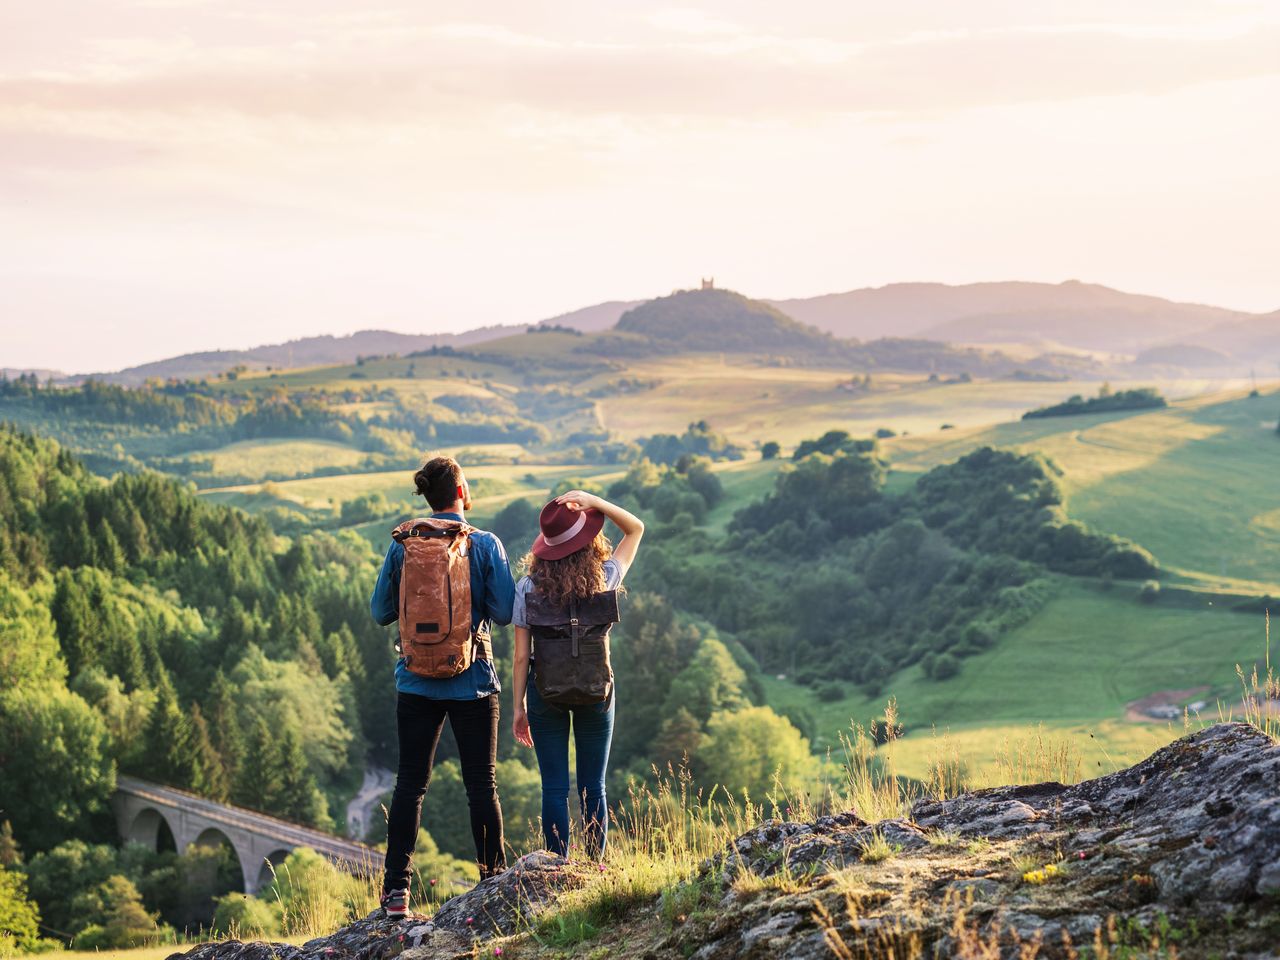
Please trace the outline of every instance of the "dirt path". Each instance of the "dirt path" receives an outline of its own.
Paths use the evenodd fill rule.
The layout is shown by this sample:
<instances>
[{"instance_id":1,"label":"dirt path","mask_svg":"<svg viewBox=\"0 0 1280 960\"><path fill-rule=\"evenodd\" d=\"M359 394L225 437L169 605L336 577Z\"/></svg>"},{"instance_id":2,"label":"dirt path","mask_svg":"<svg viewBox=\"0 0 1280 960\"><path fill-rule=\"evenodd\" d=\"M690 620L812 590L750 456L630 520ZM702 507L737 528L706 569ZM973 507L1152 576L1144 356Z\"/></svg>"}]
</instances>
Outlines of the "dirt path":
<instances>
[{"instance_id":1,"label":"dirt path","mask_svg":"<svg viewBox=\"0 0 1280 960\"><path fill-rule=\"evenodd\" d=\"M354 838L363 840L370 825L379 800L394 784L394 774L385 768L373 766L366 769L363 782L360 789L347 805L346 822L348 835Z\"/></svg>"}]
</instances>

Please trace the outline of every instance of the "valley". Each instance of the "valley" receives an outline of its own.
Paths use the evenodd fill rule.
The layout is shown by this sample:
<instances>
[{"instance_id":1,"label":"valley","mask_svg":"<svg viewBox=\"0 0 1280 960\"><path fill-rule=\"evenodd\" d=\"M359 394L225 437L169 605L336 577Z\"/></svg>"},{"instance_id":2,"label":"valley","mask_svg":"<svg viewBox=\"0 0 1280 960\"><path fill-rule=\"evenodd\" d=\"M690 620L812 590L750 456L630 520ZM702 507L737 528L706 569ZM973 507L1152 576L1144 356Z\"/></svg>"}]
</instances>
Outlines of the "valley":
<instances>
[{"instance_id":1,"label":"valley","mask_svg":"<svg viewBox=\"0 0 1280 960\"><path fill-rule=\"evenodd\" d=\"M898 364L870 365L865 348L811 334L796 353L742 349L754 336L771 345L792 323L734 296L700 302L708 325L740 324L734 352L680 346L680 297L652 301L655 328L513 331L469 345L289 369L235 369L213 378L132 388L3 382L0 417L10 422L3 509L12 508L0 587L27 624L20 671L51 661L61 709L84 710L100 730L103 765L379 842L386 784L365 771L394 766L390 632L369 622L366 601L392 526L423 509L410 480L424 453L457 456L472 483L473 521L500 534L514 563L527 551L547 496L579 485L620 500L650 524L615 645L619 688L646 691L621 703L611 793L654 787L653 765L687 765L687 777L771 808L774 770L788 786L822 794L838 785L850 743L877 742L870 762L918 793L945 768L969 787L1050 777L1072 781L1121 769L1174 739L1239 710L1238 663L1247 673L1268 656L1265 612L1280 593L1280 515L1273 497L1280 384L1178 371L1090 380L1051 361L1033 371L995 352L937 344L882 347ZM422 868L464 884L472 867L455 749L446 735L420 838ZM144 865L119 863L166 924L188 924L201 889L195 862L162 850ZM512 837L524 838L538 814L537 773L503 730L498 771ZM1146 387L1167 406L1022 420L1023 413L1079 397ZM276 751L286 780L273 786L248 777L244 751ZM145 884L159 869L187 871L181 910ZM46 897L51 858L70 851L35 840L37 894ZM109 642L99 650L75 638L84 616L99 615ZM198 753L185 759L162 745L175 723ZM102 844L107 840L87 813L66 829ZM500 675L509 673L510 631L496 632ZM263 723L285 731L285 745L268 748ZM730 750L745 739L764 755L758 760ZM291 934L288 915L261 928Z\"/></svg>"}]
</instances>

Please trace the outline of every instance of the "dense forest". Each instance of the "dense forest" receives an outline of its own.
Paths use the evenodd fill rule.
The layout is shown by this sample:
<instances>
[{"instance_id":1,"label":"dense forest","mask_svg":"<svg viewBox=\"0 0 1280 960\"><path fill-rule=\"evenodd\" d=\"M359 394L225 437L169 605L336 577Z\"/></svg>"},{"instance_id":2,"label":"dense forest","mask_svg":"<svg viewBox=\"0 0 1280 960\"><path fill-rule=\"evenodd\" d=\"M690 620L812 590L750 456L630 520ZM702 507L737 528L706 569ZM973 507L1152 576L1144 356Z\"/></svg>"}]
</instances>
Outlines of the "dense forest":
<instances>
[{"instance_id":1,"label":"dense forest","mask_svg":"<svg viewBox=\"0 0 1280 960\"><path fill-rule=\"evenodd\" d=\"M119 771L327 829L370 760L393 764L393 652L390 633L369 619L368 598L379 558L354 534L307 533L294 539L278 537L262 519L201 501L182 482L147 472L102 480L56 443L7 426L0 430L0 763L0 819L10 854L0 906L41 917L45 930L92 947L134 942L213 920L214 895L234 886L234 868L223 851L118 849L108 803ZM821 769L797 727L764 705L753 661L737 644L683 622L663 597L633 590L617 662L619 682L654 695L622 708L627 719L615 747L615 788L624 791L627 776L649 776L654 762L689 760L698 776L764 796L776 768L793 781L816 782ZM465 874L472 850L453 752L446 741L426 814L425 863ZM700 460L677 469L642 468L633 494L656 515L673 521L705 511L719 496L717 479ZM500 752L504 802L516 843L539 806L532 752L518 751L504 728ZM530 516L509 508L500 519L514 543L529 532ZM502 676L509 675L510 631L500 631L495 648Z\"/></svg>"}]
</instances>

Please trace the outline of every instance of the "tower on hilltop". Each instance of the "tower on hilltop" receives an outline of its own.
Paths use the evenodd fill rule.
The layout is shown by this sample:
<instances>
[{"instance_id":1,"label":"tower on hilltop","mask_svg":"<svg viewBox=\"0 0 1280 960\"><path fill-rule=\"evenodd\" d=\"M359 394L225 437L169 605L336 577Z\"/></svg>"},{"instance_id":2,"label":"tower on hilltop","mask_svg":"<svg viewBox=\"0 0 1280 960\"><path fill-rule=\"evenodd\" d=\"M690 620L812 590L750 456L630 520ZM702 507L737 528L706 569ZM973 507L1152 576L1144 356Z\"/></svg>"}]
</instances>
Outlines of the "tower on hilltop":
<instances>
[{"instance_id":1,"label":"tower on hilltop","mask_svg":"<svg viewBox=\"0 0 1280 960\"><path fill-rule=\"evenodd\" d=\"M701 290L714 290L714 277L709 278L701 278Z\"/></svg>"}]
</instances>

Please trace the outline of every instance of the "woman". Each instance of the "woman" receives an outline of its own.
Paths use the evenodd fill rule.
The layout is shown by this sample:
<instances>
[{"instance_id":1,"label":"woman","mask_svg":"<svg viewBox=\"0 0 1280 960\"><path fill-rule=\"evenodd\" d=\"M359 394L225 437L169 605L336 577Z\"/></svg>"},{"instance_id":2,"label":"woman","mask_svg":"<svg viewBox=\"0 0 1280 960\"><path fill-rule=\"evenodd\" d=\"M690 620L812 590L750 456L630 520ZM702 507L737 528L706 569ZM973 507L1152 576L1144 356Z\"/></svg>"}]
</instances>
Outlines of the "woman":
<instances>
[{"instance_id":1,"label":"woman","mask_svg":"<svg viewBox=\"0 0 1280 960\"><path fill-rule=\"evenodd\" d=\"M614 720L614 692L607 657L607 628L616 617L616 594L636 554L644 529L643 522L625 509L584 491L573 490L550 501L540 514L540 531L525 562L528 573L517 582L512 621L515 627L513 733L518 743L535 748L542 779L542 820L546 849L563 856L568 849L569 737L572 729L577 754L577 781L588 855L598 860L604 855L608 822L605 778ZM603 645L602 674L594 687L590 680L579 683L578 696L565 696L566 677L549 676L550 668L563 669L547 647L540 665L536 648L531 651L535 629L541 637L568 637L571 620L574 657L578 657L579 637L585 635L584 660L591 643ZM605 519L613 520L624 536L613 550L602 530ZM613 615L585 616L581 628L578 614L591 610L608 610L612 605Z\"/></svg>"}]
</instances>

